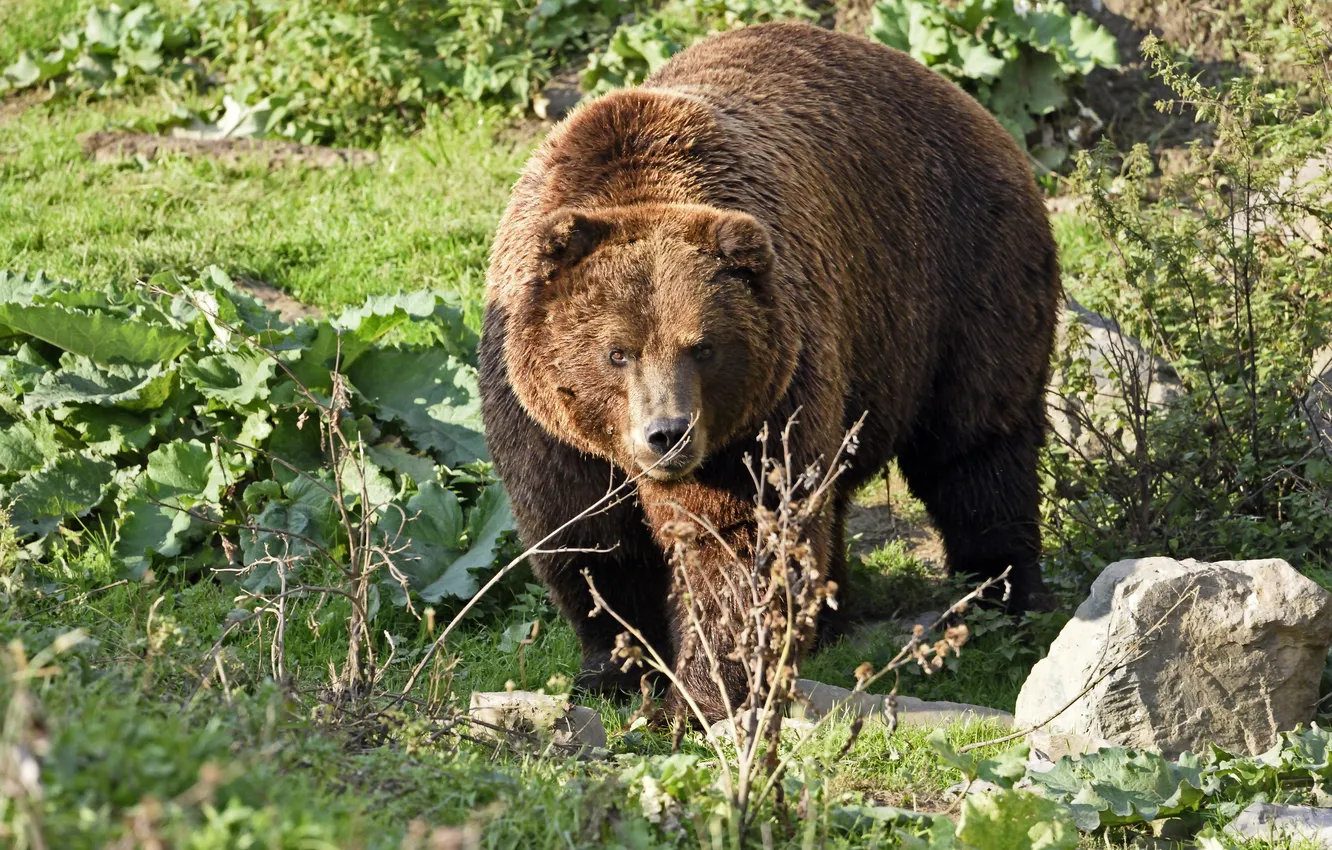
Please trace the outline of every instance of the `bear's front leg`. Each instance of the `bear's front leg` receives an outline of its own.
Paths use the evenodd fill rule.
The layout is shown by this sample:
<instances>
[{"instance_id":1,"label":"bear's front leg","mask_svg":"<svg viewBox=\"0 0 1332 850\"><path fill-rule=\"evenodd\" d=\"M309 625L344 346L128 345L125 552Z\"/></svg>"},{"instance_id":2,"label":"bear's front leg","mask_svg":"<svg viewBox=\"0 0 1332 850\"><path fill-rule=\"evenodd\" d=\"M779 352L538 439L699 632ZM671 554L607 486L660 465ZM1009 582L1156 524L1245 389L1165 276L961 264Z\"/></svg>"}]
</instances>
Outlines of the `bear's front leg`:
<instances>
[{"instance_id":1,"label":"bear's front leg","mask_svg":"<svg viewBox=\"0 0 1332 850\"><path fill-rule=\"evenodd\" d=\"M734 657L740 634L754 634L766 610L755 575L755 507L752 499L692 482L667 485L640 483L640 495L653 532L672 563L672 588L669 617L675 656L675 681L665 703L668 716L683 714L691 723L699 720L689 703L695 706L708 724L739 711L749 697L761 698L767 677L747 659L743 661ZM827 570L833 519L827 511L811 520L803 532L821 574ZM797 657L809 646L793 647Z\"/></svg>"},{"instance_id":2,"label":"bear's front leg","mask_svg":"<svg viewBox=\"0 0 1332 850\"><path fill-rule=\"evenodd\" d=\"M625 477L604 461L587 456L551 436L522 408L513 392L502 357L504 326L502 310L488 310L479 352L482 387L482 410L490 451L507 490L520 535L525 547L545 541L531 559L534 572L577 634L584 656L576 685L594 693L639 693L643 669L625 667L613 654L622 626L605 611L592 615L595 607L587 581L589 576L609 606L626 619L657 649L670 659L670 641L666 605L670 576L660 548L649 534L642 511L632 499L617 499L573 524L569 521L604 498Z\"/></svg>"}]
</instances>

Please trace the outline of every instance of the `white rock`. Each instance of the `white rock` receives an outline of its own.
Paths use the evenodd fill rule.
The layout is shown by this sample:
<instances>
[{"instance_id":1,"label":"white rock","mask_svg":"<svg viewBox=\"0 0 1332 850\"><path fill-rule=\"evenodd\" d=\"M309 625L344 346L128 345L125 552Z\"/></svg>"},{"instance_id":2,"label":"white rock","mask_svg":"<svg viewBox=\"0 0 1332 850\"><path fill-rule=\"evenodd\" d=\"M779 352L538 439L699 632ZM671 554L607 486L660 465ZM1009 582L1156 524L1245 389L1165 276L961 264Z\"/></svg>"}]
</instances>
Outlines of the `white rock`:
<instances>
[{"instance_id":1,"label":"white rock","mask_svg":"<svg viewBox=\"0 0 1332 850\"><path fill-rule=\"evenodd\" d=\"M470 730L478 737L504 740L510 743L536 745L551 743L557 747L579 749L589 748L604 749L608 743L605 729L598 713L589 708L570 704L560 697L524 691L507 692L473 692L468 717L475 721Z\"/></svg>"},{"instance_id":2,"label":"white rock","mask_svg":"<svg viewBox=\"0 0 1332 850\"><path fill-rule=\"evenodd\" d=\"M1278 805L1255 802L1242 811L1240 815L1225 828L1225 833L1240 840L1262 839L1273 842L1302 840L1316 847L1332 849L1332 809Z\"/></svg>"},{"instance_id":3,"label":"white rock","mask_svg":"<svg viewBox=\"0 0 1332 850\"><path fill-rule=\"evenodd\" d=\"M1015 724L1160 751L1171 757L1185 750L1198 752L1209 743L1255 755L1271 747L1279 733L1313 720L1321 675L1332 634L1332 596L1281 559L1210 563L1148 558L1112 563L1094 583L1091 593L1026 680L1017 702Z\"/></svg>"},{"instance_id":4,"label":"white rock","mask_svg":"<svg viewBox=\"0 0 1332 850\"><path fill-rule=\"evenodd\" d=\"M897 725L936 727L959 721L991 720L1006 728L1012 725L1012 715L1001 710L975 705L942 701L926 701L907 696L896 696ZM862 693L806 679L798 679L797 688L805 698L807 712L816 719L834 710L841 709L855 716L883 718L885 711L887 696Z\"/></svg>"}]
</instances>

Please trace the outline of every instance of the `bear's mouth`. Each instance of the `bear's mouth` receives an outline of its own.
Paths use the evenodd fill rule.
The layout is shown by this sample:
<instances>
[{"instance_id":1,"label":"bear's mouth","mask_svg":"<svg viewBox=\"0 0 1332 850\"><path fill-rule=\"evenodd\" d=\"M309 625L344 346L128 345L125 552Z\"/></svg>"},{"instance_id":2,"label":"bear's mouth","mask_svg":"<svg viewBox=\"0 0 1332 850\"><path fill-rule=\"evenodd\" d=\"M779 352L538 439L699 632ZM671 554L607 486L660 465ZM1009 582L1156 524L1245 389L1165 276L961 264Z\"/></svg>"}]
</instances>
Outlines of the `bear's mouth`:
<instances>
[{"instance_id":1,"label":"bear's mouth","mask_svg":"<svg viewBox=\"0 0 1332 850\"><path fill-rule=\"evenodd\" d=\"M639 460L640 467L644 475L657 482L670 482L688 479L699 465L700 460L691 456L682 455L676 457L665 459L659 457L648 460Z\"/></svg>"}]
</instances>

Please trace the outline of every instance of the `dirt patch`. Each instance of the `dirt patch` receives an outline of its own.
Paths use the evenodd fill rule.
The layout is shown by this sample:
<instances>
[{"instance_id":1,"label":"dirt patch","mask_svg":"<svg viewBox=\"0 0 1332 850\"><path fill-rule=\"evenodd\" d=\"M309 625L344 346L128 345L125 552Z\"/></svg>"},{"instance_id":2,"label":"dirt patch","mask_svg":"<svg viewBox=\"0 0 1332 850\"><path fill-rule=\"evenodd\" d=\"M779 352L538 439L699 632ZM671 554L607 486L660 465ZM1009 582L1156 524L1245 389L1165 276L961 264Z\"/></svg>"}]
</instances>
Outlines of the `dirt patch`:
<instances>
[{"instance_id":1,"label":"dirt patch","mask_svg":"<svg viewBox=\"0 0 1332 850\"><path fill-rule=\"evenodd\" d=\"M248 162L264 162L271 168L293 165L317 168L369 165L377 162L379 158L375 152L355 149L338 149L270 139L197 139L115 131L103 131L82 135L80 141L85 154L97 162L113 162L141 158L150 162L161 156L178 155L194 158L208 158L233 166Z\"/></svg>"},{"instance_id":2,"label":"dirt patch","mask_svg":"<svg viewBox=\"0 0 1332 850\"><path fill-rule=\"evenodd\" d=\"M903 541L908 554L922 562L942 567L945 560L942 540L937 531L924 520L914 521L895 513L889 504L867 505L853 504L847 507L846 530L852 556L863 557L890 542L899 540Z\"/></svg>"},{"instance_id":3,"label":"dirt patch","mask_svg":"<svg viewBox=\"0 0 1332 850\"><path fill-rule=\"evenodd\" d=\"M49 91L43 88L38 88L15 92L11 92L0 99L0 127L16 119L32 106L42 103L50 99L51 95Z\"/></svg>"},{"instance_id":4,"label":"dirt patch","mask_svg":"<svg viewBox=\"0 0 1332 850\"><path fill-rule=\"evenodd\" d=\"M325 313L320 308L301 302L270 284L253 279L243 278L235 282L237 288L253 297L270 310L277 312L282 321L292 323L305 318L321 319Z\"/></svg>"},{"instance_id":5,"label":"dirt patch","mask_svg":"<svg viewBox=\"0 0 1332 850\"><path fill-rule=\"evenodd\" d=\"M1171 0L1068 0L1069 9L1085 14L1115 35L1121 61L1120 70L1097 69L1087 76L1080 99L1106 122L1105 134L1121 151L1143 141L1157 150L1182 146L1195 139L1211 140L1213 126L1196 123L1191 108L1166 115L1155 108L1156 101L1175 99L1175 95L1165 84L1151 76L1151 68L1141 55L1140 44L1150 33L1191 58L1190 74L1198 74L1203 85L1214 86L1245 73L1241 62L1249 58L1236 55L1248 27L1269 28L1281 19L1276 0L1244 3L1239 0ZM1293 80L1305 75L1306 71L1277 57L1269 57L1267 70L1279 79ZM1332 26L1332 4L1304 4L1306 13Z\"/></svg>"},{"instance_id":6,"label":"dirt patch","mask_svg":"<svg viewBox=\"0 0 1332 850\"><path fill-rule=\"evenodd\" d=\"M841 31L863 35L873 19L873 10L876 0L845 0L836 4L834 20L834 28Z\"/></svg>"}]
</instances>

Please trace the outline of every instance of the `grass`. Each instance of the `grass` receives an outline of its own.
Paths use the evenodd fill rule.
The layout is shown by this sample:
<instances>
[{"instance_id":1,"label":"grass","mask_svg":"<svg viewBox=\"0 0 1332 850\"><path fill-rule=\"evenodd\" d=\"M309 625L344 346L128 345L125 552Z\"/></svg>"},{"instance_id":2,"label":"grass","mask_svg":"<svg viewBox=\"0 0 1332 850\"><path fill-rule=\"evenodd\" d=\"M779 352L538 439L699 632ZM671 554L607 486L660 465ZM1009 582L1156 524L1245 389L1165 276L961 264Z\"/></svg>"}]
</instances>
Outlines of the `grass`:
<instances>
[{"instance_id":1,"label":"grass","mask_svg":"<svg viewBox=\"0 0 1332 850\"><path fill-rule=\"evenodd\" d=\"M448 741L431 743L408 721L388 725L388 740L362 741L356 724L323 726L315 692L324 680L321 665L336 659L345 636L341 616L319 617L318 632L307 626L292 629L287 652L304 662L294 692L284 695L263 674L267 642L254 632L229 645L222 656L227 685L208 685L189 703L201 673L199 666L231 607L231 591L215 582L190 583L172 576L159 582L101 590L89 577L60 577L43 568L31 584L10 589L10 616L0 623L0 642L19 641L29 658L72 624L84 628L91 639L64 656L57 671L35 686L50 737L43 789L61 813L46 824L51 847L97 847L116 836L125 819L146 818L161 837L189 838L192 847L273 846L397 847L413 817L435 825L459 825L477 816L487 819L486 846L639 846L616 830L639 827L611 817L628 791L618 776L627 763L670 751L667 737L642 730L624 732L628 707L599 700L615 758L605 763L517 756L496 758L489 747ZM945 805L941 791L961 778L930 755L922 730L903 730L891 737L871 723L854 748L831 766L849 730L844 721L808 746L805 758L826 766L828 793L937 809ZM460 657L453 688L464 697L471 690L501 690L516 674L516 658L497 651L501 626L477 622L451 648ZM578 650L567 624L553 619L524 656L529 688L576 669ZM955 746L985 739L999 731L982 723L949 729ZM404 638L405 657L428 638L423 634ZM14 683L6 678L0 702L12 700ZM696 742L686 742L686 752L702 753Z\"/></svg>"},{"instance_id":2,"label":"grass","mask_svg":"<svg viewBox=\"0 0 1332 850\"><path fill-rule=\"evenodd\" d=\"M386 144L379 165L360 168L270 170L260 162L238 168L177 157L154 163L95 164L83 157L77 135L133 122L161 109L150 95L134 102L52 103L38 105L0 127L0 220L0 269L37 271L85 280L135 281L164 268L193 272L215 262L235 276L262 280L312 304L331 306L362 302L366 295L426 287L454 290L479 305L491 233L530 144L496 140L497 117L467 109L432 116L425 131L408 140Z\"/></svg>"},{"instance_id":3,"label":"grass","mask_svg":"<svg viewBox=\"0 0 1332 850\"><path fill-rule=\"evenodd\" d=\"M85 0L0 0L0 62L0 67L5 67L15 61L22 50L44 51L50 48L62 33L79 24L82 15L86 10Z\"/></svg>"}]
</instances>

